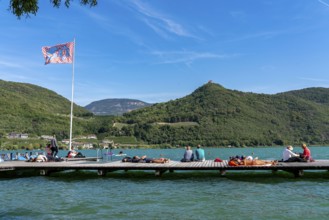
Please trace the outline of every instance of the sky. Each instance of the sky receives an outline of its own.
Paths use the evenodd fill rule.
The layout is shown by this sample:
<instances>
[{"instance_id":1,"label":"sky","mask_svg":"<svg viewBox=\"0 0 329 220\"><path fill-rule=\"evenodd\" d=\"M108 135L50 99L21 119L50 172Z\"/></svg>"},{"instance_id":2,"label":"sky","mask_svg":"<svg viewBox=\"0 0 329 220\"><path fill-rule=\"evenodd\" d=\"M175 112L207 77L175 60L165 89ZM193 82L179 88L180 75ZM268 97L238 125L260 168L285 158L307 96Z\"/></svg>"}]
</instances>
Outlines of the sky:
<instances>
[{"instance_id":1,"label":"sky","mask_svg":"<svg viewBox=\"0 0 329 220\"><path fill-rule=\"evenodd\" d=\"M0 19L0 80L29 83L49 89L70 100L72 95L72 81L74 72L74 102L83 107L95 101L111 98L130 98L152 103L166 102L187 96L210 80L228 89L256 93L272 94L312 87L322 87L329 88L329 0L155 0L98 0L97 7L82 6L75 0L68 9L63 5L55 9L49 1L39 1L39 9L36 15L19 19L8 10L10 1L0 1L1 8ZM74 64L46 64L41 51L42 46L50 46L75 41Z\"/></svg>"}]
</instances>

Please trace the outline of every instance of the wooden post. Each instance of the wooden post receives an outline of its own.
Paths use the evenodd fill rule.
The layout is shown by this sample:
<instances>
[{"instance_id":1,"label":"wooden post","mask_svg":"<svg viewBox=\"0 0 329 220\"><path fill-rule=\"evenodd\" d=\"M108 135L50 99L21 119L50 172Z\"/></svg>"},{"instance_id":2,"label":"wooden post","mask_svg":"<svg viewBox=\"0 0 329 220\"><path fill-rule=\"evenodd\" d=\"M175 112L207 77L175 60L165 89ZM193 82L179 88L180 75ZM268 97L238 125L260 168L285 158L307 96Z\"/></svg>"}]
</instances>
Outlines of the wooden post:
<instances>
[{"instance_id":1,"label":"wooden post","mask_svg":"<svg viewBox=\"0 0 329 220\"><path fill-rule=\"evenodd\" d=\"M101 176L105 176L107 172L106 170L100 169L98 171L98 175Z\"/></svg>"},{"instance_id":2,"label":"wooden post","mask_svg":"<svg viewBox=\"0 0 329 220\"><path fill-rule=\"evenodd\" d=\"M48 170L44 169L41 169L40 171L40 175L43 176L48 176L49 174Z\"/></svg>"},{"instance_id":3,"label":"wooden post","mask_svg":"<svg viewBox=\"0 0 329 220\"><path fill-rule=\"evenodd\" d=\"M168 170L165 169L157 169L159 170L155 170L155 176L160 176Z\"/></svg>"},{"instance_id":4,"label":"wooden post","mask_svg":"<svg viewBox=\"0 0 329 220\"><path fill-rule=\"evenodd\" d=\"M294 170L293 172L295 177L300 177L304 175L304 171L302 170Z\"/></svg>"}]
</instances>

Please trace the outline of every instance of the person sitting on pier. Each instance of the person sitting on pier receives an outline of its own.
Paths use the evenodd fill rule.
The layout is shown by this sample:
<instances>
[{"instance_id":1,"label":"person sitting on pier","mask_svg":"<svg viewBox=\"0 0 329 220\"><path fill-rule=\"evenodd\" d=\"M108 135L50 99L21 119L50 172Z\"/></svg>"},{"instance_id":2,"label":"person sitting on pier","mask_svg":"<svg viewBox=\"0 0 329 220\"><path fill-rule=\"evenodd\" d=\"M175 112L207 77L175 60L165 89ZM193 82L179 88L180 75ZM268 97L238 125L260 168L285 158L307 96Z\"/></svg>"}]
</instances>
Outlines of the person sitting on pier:
<instances>
[{"instance_id":1,"label":"person sitting on pier","mask_svg":"<svg viewBox=\"0 0 329 220\"><path fill-rule=\"evenodd\" d=\"M293 152L293 147L290 145L286 147L283 152L283 162L304 162L303 158L300 157L300 155Z\"/></svg>"},{"instance_id":2,"label":"person sitting on pier","mask_svg":"<svg viewBox=\"0 0 329 220\"><path fill-rule=\"evenodd\" d=\"M205 161L205 153L204 149L202 149L200 145L198 145L196 150L195 152L197 161L203 161L201 162Z\"/></svg>"},{"instance_id":3,"label":"person sitting on pier","mask_svg":"<svg viewBox=\"0 0 329 220\"><path fill-rule=\"evenodd\" d=\"M190 162L194 160L194 156L193 151L192 151L190 146L187 146L183 157L181 160L181 162Z\"/></svg>"},{"instance_id":4,"label":"person sitting on pier","mask_svg":"<svg viewBox=\"0 0 329 220\"><path fill-rule=\"evenodd\" d=\"M73 148L68 152L67 157L68 158L85 158L85 157L82 153L77 151Z\"/></svg>"},{"instance_id":5,"label":"person sitting on pier","mask_svg":"<svg viewBox=\"0 0 329 220\"><path fill-rule=\"evenodd\" d=\"M50 143L46 145L45 149L46 155L52 155L51 144Z\"/></svg>"},{"instance_id":6,"label":"person sitting on pier","mask_svg":"<svg viewBox=\"0 0 329 220\"><path fill-rule=\"evenodd\" d=\"M311 152L309 148L308 148L306 144L302 144L303 152L304 153L300 154L300 156L303 160L307 162L307 161L314 162L314 161L311 156Z\"/></svg>"}]
</instances>

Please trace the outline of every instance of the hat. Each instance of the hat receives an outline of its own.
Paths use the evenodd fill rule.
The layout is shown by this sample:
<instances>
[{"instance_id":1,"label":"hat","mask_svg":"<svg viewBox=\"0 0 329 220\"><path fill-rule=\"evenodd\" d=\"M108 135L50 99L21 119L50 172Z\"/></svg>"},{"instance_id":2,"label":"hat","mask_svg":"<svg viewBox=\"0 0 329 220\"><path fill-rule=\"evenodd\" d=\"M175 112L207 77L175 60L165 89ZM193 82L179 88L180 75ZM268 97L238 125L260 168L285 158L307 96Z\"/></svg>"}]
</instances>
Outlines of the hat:
<instances>
[{"instance_id":1,"label":"hat","mask_svg":"<svg viewBox=\"0 0 329 220\"><path fill-rule=\"evenodd\" d=\"M293 147L291 146L286 147L290 150L293 150Z\"/></svg>"}]
</instances>

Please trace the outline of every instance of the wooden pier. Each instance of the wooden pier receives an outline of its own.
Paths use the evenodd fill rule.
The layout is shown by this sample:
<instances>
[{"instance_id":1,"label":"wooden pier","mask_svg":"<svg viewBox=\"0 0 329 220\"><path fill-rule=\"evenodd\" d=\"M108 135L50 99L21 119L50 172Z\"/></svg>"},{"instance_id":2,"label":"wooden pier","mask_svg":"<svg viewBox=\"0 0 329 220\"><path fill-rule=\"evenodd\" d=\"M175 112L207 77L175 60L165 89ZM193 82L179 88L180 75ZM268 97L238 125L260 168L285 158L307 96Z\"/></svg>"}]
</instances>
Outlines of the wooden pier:
<instances>
[{"instance_id":1,"label":"wooden pier","mask_svg":"<svg viewBox=\"0 0 329 220\"><path fill-rule=\"evenodd\" d=\"M228 166L228 161L224 160L223 162L215 162L212 160L207 160L203 162L187 162L171 161L168 163L135 163L116 161L103 161L96 158L86 158L83 160L70 160L59 162L36 162L14 161L6 161L0 163L0 177L2 172L10 171L13 172L17 171L22 172L29 170L38 171L42 175L50 175L51 173L69 170L95 170L100 175L105 176L108 172L112 172L121 170L125 171L136 170L155 170L155 175L159 176L167 171L172 172L178 170L186 171L190 170L207 171L218 171L222 176L228 171L259 170L266 171L264 170L276 172L280 170L292 173L297 177L303 175L304 170L329 170L329 160L317 160L314 162L308 162L278 163L277 165L267 166L238 166L236 167Z\"/></svg>"}]
</instances>

